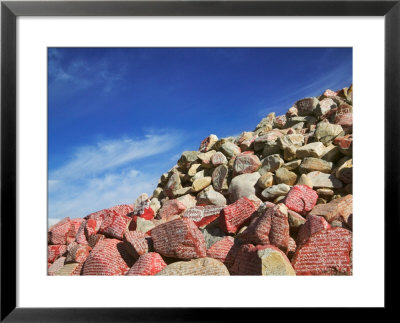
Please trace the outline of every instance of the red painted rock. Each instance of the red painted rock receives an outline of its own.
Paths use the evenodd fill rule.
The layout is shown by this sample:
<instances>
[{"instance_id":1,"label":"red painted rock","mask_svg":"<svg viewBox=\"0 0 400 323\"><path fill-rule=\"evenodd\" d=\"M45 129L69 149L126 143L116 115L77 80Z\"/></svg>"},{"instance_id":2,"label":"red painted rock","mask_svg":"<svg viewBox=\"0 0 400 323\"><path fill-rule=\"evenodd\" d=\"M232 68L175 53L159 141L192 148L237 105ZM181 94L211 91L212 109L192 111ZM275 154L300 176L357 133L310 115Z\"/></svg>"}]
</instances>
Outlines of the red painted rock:
<instances>
[{"instance_id":1,"label":"red painted rock","mask_svg":"<svg viewBox=\"0 0 400 323\"><path fill-rule=\"evenodd\" d=\"M93 219L88 219L85 224L85 230L86 236L87 238L92 235L97 234L100 228L102 221L101 219L97 220Z\"/></svg>"},{"instance_id":2,"label":"red painted rock","mask_svg":"<svg viewBox=\"0 0 400 323\"><path fill-rule=\"evenodd\" d=\"M133 205L130 205L124 204L122 205L117 205L110 208L109 211L113 211L117 213L118 215L123 216L127 216L131 213L133 212Z\"/></svg>"},{"instance_id":3,"label":"red painted rock","mask_svg":"<svg viewBox=\"0 0 400 323\"><path fill-rule=\"evenodd\" d=\"M261 167L261 163L259 159L256 155L248 154L242 154L238 156L237 156L235 160L233 168L234 172L234 175L238 175L247 173L251 173L256 171Z\"/></svg>"},{"instance_id":4,"label":"red painted rock","mask_svg":"<svg viewBox=\"0 0 400 323\"><path fill-rule=\"evenodd\" d=\"M87 240L88 240L88 245L93 249L99 241L101 241L105 239L105 236L101 234L93 234L95 235L90 235Z\"/></svg>"},{"instance_id":5,"label":"red painted rock","mask_svg":"<svg viewBox=\"0 0 400 323\"><path fill-rule=\"evenodd\" d=\"M67 243L69 243L73 241L75 241L77 233L81 225L85 220L82 218L75 218L70 220L70 229L68 233L67 239Z\"/></svg>"},{"instance_id":6,"label":"red painted rock","mask_svg":"<svg viewBox=\"0 0 400 323\"><path fill-rule=\"evenodd\" d=\"M169 200L165 202L160 210L158 215L160 219L166 219L172 217L172 216L180 214L186 210L186 206L183 203L176 199L172 199L174 200Z\"/></svg>"},{"instance_id":7,"label":"red painted rock","mask_svg":"<svg viewBox=\"0 0 400 323\"><path fill-rule=\"evenodd\" d=\"M273 208L268 210L271 212L271 228L269 234L269 239L270 243L285 252L287 251L289 243L289 237L290 239L289 233L288 212L287 207L282 203L280 203Z\"/></svg>"},{"instance_id":8,"label":"red painted rock","mask_svg":"<svg viewBox=\"0 0 400 323\"><path fill-rule=\"evenodd\" d=\"M197 227L202 228L206 227L207 225L217 219L220 215L221 210L225 207L221 206L211 205L208 205L204 206L197 206L187 209L182 217L191 219L195 223Z\"/></svg>"},{"instance_id":9,"label":"red painted rock","mask_svg":"<svg viewBox=\"0 0 400 323\"><path fill-rule=\"evenodd\" d=\"M124 240L127 244L127 248L126 248L130 255L136 258L148 252L148 244L146 238L146 234L142 232L136 231L127 231L124 235Z\"/></svg>"},{"instance_id":10,"label":"red painted rock","mask_svg":"<svg viewBox=\"0 0 400 323\"><path fill-rule=\"evenodd\" d=\"M306 221L300 228L297 237L297 241L298 245L301 245L307 241L310 237L313 234L320 231L325 230L330 228L329 224L323 217L309 214L307 217Z\"/></svg>"},{"instance_id":11,"label":"red painted rock","mask_svg":"<svg viewBox=\"0 0 400 323\"><path fill-rule=\"evenodd\" d=\"M183 259L190 259L204 257L206 256L206 246L204 236L191 219L185 218L179 218L174 220L157 226L151 230L151 237L153 241L153 245L156 252L168 257Z\"/></svg>"},{"instance_id":12,"label":"red painted rock","mask_svg":"<svg viewBox=\"0 0 400 323\"><path fill-rule=\"evenodd\" d=\"M221 211L221 217L220 222L221 228L226 232L231 233L235 233L250 217L256 210L256 208L251 200L245 197L243 197L226 207Z\"/></svg>"},{"instance_id":13,"label":"red painted rock","mask_svg":"<svg viewBox=\"0 0 400 323\"><path fill-rule=\"evenodd\" d=\"M91 253L92 248L88 245L86 245L76 244L68 248L68 253L66 261L69 262L84 263L89 255L90 251Z\"/></svg>"},{"instance_id":14,"label":"red painted rock","mask_svg":"<svg viewBox=\"0 0 400 323\"><path fill-rule=\"evenodd\" d=\"M353 114L351 113L345 113L347 114L336 115L335 120L335 124L341 125L343 128L346 127L352 127L353 123Z\"/></svg>"},{"instance_id":15,"label":"red painted rock","mask_svg":"<svg viewBox=\"0 0 400 323\"><path fill-rule=\"evenodd\" d=\"M347 223L350 215L353 213L353 201L352 196L353 195L349 194L341 198L336 199L326 204L319 204L315 206L313 210L308 215L313 215L320 216L324 217L329 223L335 220L339 220L342 222Z\"/></svg>"},{"instance_id":16,"label":"red painted rock","mask_svg":"<svg viewBox=\"0 0 400 323\"><path fill-rule=\"evenodd\" d=\"M70 223L70 219L71 218L67 217L60 221L49 228L48 232L49 242L52 244L67 244L67 239L70 232L71 225Z\"/></svg>"},{"instance_id":17,"label":"red painted rock","mask_svg":"<svg viewBox=\"0 0 400 323\"><path fill-rule=\"evenodd\" d=\"M246 244L241 246L236 256L234 263L230 269L231 275L295 275L295 271L292 267L290 262L286 255L280 250L274 246L270 245L263 246L261 245L255 246L251 244Z\"/></svg>"},{"instance_id":18,"label":"red painted rock","mask_svg":"<svg viewBox=\"0 0 400 323\"><path fill-rule=\"evenodd\" d=\"M85 228L87 221L88 220L84 220L81 224L76 234L75 241L79 244L87 244L87 240L85 232Z\"/></svg>"},{"instance_id":19,"label":"red painted rock","mask_svg":"<svg viewBox=\"0 0 400 323\"><path fill-rule=\"evenodd\" d=\"M304 215L313 209L316 204L318 197L318 193L306 185L296 185L291 188L285 199L285 204L289 209L294 211L302 215Z\"/></svg>"},{"instance_id":20,"label":"red painted rock","mask_svg":"<svg viewBox=\"0 0 400 323\"><path fill-rule=\"evenodd\" d=\"M238 237L243 243L248 244L253 244L258 245L256 244L265 245L270 244L269 237L271 226L271 217L274 210L275 204L272 208L268 208L263 214L253 219L249 225Z\"/></svg>"},{"instance_id":21,"label":"red painted rock","mask_svg":"<svg viewBox=\"0 0 400 323\"><path fill-rule=\"evenodd\" d=\"M239 248L234 244L234 238L230 236L227 236L213 244L207 251L207 257L219 260L229 269L233 265L235 258L237 252Z\"/></svg>"},{"instance_id":22,"label":"red painted rock","mask_svg":"<svg viewBox=\"0 0 400 323\"><path fill-rule=\"evenodd\" d=\"M321 231L320 231L312 235L305 244L298 248L292 260L292 265L296 272L296 275L352 275L352 266L350 254L352 250L352 236L351 232L345 229L336 227Z\"/></svg>"},{"instance_id":23,"label":"red painted rock","mask_svg":"<svg viewBox=\"0 0 400 323\"><path fill-rule=\"evenodd\" d=\"M349 149L353 141L353 136L350 134L347 135L335 138L333 142L333 143L343 149Z\"/></svg>"},{"instance_id":24,"label":"red painted rock","mask_svg":"<svg viewBox=\"0 0 400 323\"><path fill-rule=\"evenodd\" d=\"M48 263L52 263L57 259L63 255L67 250L67 246L65 245L49 245L48 248Z\"/></svg>"},{"instance_id":25,"label":"red painted rock","mask_svg":"<svg viewBox=\"0 0 400 323\"><path fill-rule=\"evenodd\" d=\"M156 274L166 267L167 265L159 254L155 252L151 252L140 256L139 258L126 274L128 276L136 275L145 276L152 276Z\"/></svg>"},{"instance_id":26,"label":"red painted rock","mask_svg":"<svg viewBox=\"0 0 400 323\"><path fill-rule=\"evenodd\" d=\"M109 276L114 275L125 275L133 264L135 260L128 253L123 242L116 239L105 239L98 242L89 255L84 264L82 274L85 275L105 275Z\"/></svg>"},{"instance_id":27,"label":"red painted rock","mask_svg":"<svg viewBox=\"0 0 400 323\"><path fill-rule=\"evenodd\" d=\"M150 220L154 218L154 211L150 206L151 202L146 193L139 195L134 204L135 206L133 211L133 215L141 217L147 220Z\"/></svg>"},{"instance_id":28,"label":"red painted rock","mask_svg":"<svg viewBox=\"0 0 400 323\"><path fill-rule=\"evenodd\" d=\"M294 255L297 247L297 245L295 241L291 236L289 239L289 241L288 248L286 254L290 260Z\"/></svg>"},{"instance_id":29,"label":"red painted rock","mask_svg":"<svg viewBox=\"0 0 400 323\"><path fill-rule=\"evenodd\" d=\"M127 216L110 209L110 211L105 217L100 226L99 232L111 237L121 240L123 239L123 234L127 229L132 219Z\"/></svg>"}]
</instances>

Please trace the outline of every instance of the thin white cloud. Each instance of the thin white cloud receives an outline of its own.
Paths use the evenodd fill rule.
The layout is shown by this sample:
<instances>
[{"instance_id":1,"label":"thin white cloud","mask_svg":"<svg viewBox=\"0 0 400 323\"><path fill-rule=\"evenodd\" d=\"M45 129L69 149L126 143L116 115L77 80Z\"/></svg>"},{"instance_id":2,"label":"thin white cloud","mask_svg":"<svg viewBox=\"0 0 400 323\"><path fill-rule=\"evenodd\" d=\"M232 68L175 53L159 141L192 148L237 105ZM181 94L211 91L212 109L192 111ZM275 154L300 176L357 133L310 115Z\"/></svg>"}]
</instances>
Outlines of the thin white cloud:
<instances>
[{"instance_id":1,"label":"thin white cloud","mask_svg":"<svg viewBox=\"0 0 400 323\"><path fill-rule=\"evenodd\" d=\"M159 154L168 150L177 145L179 141L179 137L178 133L170 131L165 131L158 134L147 134L141 139L136 139L128 138L113 140L108 140L100 142L92 146L86 146L77 148L72 159L68 161L65 165L55 170L50 172L49 177L53 186L56 181L68 181L98 174L105 171L110 170L136 160L147 157Z\"/></svg>"}]
</instances>

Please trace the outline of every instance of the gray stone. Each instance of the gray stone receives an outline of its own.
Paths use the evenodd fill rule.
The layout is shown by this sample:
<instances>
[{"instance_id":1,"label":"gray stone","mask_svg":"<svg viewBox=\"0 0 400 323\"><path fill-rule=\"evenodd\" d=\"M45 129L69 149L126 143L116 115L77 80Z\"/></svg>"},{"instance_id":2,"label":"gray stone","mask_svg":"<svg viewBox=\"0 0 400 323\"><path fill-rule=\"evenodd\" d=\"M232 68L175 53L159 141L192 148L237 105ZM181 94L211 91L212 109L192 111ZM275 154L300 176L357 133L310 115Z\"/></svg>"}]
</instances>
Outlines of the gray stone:
<instances>
[{"instance_id":1,"label":"gray stone","mask_svg":"<svg viewBox=\"0 0 400 323\"><path fill-rule=\"evenodd\" d=\"M215 191L210 185L209 187L200 192L197 196L197 203L200 204L223 206L227 204L226 198L220 193Z\"/></svg>"},{"instance_id":2,"label":"gray stone","mask_svg":"<svg viewBox=\"0 0 400 323\"><path fill-rule=\"evenodd\" d=\"M266 157L275 154L279 154L280 152L280 148L277 142L275 141L270 141L272 142L267 142L264 146L264 148L262 154L262 155Z\"/></svg>"},{"instance_id":3,"label":"gray stone","mask_svg":"<svg viewBox=\"0 0 400 323\"><path fill-rule=\"evenodd\" d=\"M312 116L297 116L295 117L289 118L286 124L286 128L293 128L296 124L301 123L302 123L308 128L312 125L316 124L316 118ZM302 129L304 127L303 125Z\"/></svg>"},{"instance_id":4,"label":"gray stone","mask_svg":"<svg viewBox=\"0 0 400 323\"><path fill-rule=\"evenodd\" d=\"M313 142L301 147L297 149L296 154L296 158L313 157L319 158L324 154L325 150L325 147L323 143L319 142Z\"/></svg>"},{"instance_id":5,"label":"gray stone","mask_svg":"<svg viewBox=\"0 0 400 323\"><path fill-rule=\"evenodd\" d=\"M197 159L198 161L198 154L200 154L196 151L187 151L183 152L180 158L177 163L178 166L184 169L189 169L190 165L196 161Z\"/></svg>"},{"instance_id":6,"label":"gray stone","mask_svg":"<svg viewBox=\"0 0 400 323\"><path fill-rule=\"evenodd\" d=\"M314 189L315 188L327 188L336 189L341 188L343 187L343 183L332 174L328 174L317 171L314 172L311 172L307 174L308 178L310 179L313 184Z\"/></svg>"},{"instance_id":7,"label":"gray stone","mask_svg":"<svg viewBox=\"0 0 400 323\"><path fill-rule=\"evenodd\" d=\"M297 169L300 165L302 161L303 160L299 159L297 160L291 161L282 165L282 168L285 168L290 171L293 170Z\"/></svg>"},{"instance_id":8,"label":"gray stone","mask_svg":"<svg viewBox=\"0 0 400 323\"><path fill-rule=\"evenodd\" d=\"M315 171L318 171L326 173L330 173L332 169L333 164L324 160L317 158L309 157L307 157L303 159L303 161L299 167L299 171L302 173L307 173Z\"/></svg>"},{"instance_id":9,"label":"gray stone","mask_svg":"<svg viewBox=\"0 0 400 323\"><path fill-rule=\"evenodd\" d=\"M324 116L332 109L337 107L336 103L330 98L326 98L322 100L321 100L318 105L314 112L315 116L319 117Z\"/></svg>"},{"instance_id":10,"label":"gray stone","mask_svg":"<svg viewBox=\"0 0 400 323\"><path fill-rule=\"evenodd\" d=\"M227 181L229 173L228 171L228 167L224 165L220 165L213 171L212 178L212 182L213 188L217 191L225 190L229 188L228 187Z\"/></svg>"},{"instance_id":11,"label":"gray stone","mask_svg":"<svg viewBox=\"0 0 400 323\"><path fill-rule=\"evenodd\" d=\"M231 158L240 154L241 152L240 148L238 146L231 142L225 142L221 147L221 151L226 157Z\"/></svg>"},{"instance_id":12,"label":"gray stone","mask_svg":"<svg viewBox=\"0 0 400 323\"><path fill-rule=\"evenodd\" d=\"M342 156L339 147L332 144L328 146L327 146L323 155L323 156L320 158L329 162L335 162L341 158Z\"/></svg>"},{"instance_id":13,"label":"gray stone","mask_svg":"<svg viewBox=\"0 0 400 323\"><path fill-rule=\"evenodd\" d=\"M275 198L279 196L285 196L290 190L290 186L289 186L285 184L277 184L279 185L274 185L270 187L267 188L261 192L262 197L268 200L274 199Z\"/></svg>"},{"instance_id":14,"label":"gray stone","mask_svg":"<svg viewBox=\"0 0 400 323\"><path fill-rule=\"evenodd\" d=\"M257 172L253 172L255 173L245 174L239 175L233 178L229 186L228 193L231 204L242 197L248 197L255 194L255 186L261 175Z\"/></svg>"},{"instance_id":15,"label":"gray stone","mask_svg":"<svg viewBox=\"0 0 400 323\"><path fill-rule=\"evenodd\" d=\"M297 147L301 147L304 143L304 136L301 134L287 134L289 135L284 135L278 138L277 141L280 148L283 149L287 147L293 146Z\"/></svg>"},{"instance_id":16,"label":"gray stone","mask_svg":"<svg viewBox=\"0 0 400 323\"><path fill-rule=\"evenodd\" d=\"M267 157L262 160L262 166L265 170L269 172L273 172L281 167L284 163L284 162L278 153Z\"/></svg>"},{"instance_id":17,"label":"gray stone","mask_svg":"<svg viewBox=\"0 0 400 323\"><path fill-rule=\"evenodd\" d=\"M296 102L296 104L298 111L298 115L301 116L313 115L314 113L314 111L317 107L319 103L318 99L314 97L309 97L311 98L305 98L300 100Z\"/></svg>"},{"instance_id":18,"label":"gray stone","mask_svg":"<svg viewBox=\"0 0 400 323\"><path fill-rule=\"evenodd\" d=\"M315 132L315 136L318 141L322 142L326 146L330 144L332 140L340 134L343 133L343 129L340 125L332 124L331 124L325 120L317 124L317 126Z\"/></svg>"},{"instance_id":19,"label":"gray stone","mask_svg":"<svg viewBox=\"0 0 400 323\"><path fill-rule=\"evenodd\" d=\"M179 172L175 171L174 171L170 177L165 188L164 189L164 195L168 196L170 198L174 198L174 192L182 188Z\"/></svg>"}]
</instances>

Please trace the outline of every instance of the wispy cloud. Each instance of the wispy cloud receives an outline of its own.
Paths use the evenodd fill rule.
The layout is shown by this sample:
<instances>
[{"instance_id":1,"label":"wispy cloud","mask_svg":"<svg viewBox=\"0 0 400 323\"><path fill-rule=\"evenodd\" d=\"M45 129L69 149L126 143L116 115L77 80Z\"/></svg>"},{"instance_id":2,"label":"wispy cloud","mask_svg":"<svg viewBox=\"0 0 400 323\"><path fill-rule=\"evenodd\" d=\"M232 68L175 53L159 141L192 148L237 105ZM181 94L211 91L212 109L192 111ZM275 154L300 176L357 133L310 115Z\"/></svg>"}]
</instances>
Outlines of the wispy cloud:
<instances>
[{"instance_id":1,"label":"wispy cloud","mask_svg":"<svg viewBox=\"0 0 400 323\"><path fill-rule=\"evenodd\" d=\"M122 80L125 70L125 66L122 65L117 68L114 66L110 66L109 62L101 59L93 59L91 62L83 58L77 57L69 61L64 61L63 52L56 48L50 48L48 57L49 61L48 64L49 82L64 82L68 83L69 87L75 89L84 90L91 86L102 89L105 92L109 92L115 88L116 88L118 81Z\"/></svg>"},{"instance_id":2,"label":"wispy cloud","mask_svg":"<svg viewBox=\"0 0 400 323\"><path fill-rule=\"evenodd\" d=\"M145 168L146 158L159 155L172 149L178 145L182 136L178 132L170 131L159 131L158 134L148 134L141 138L124 138L102 141L92 146L78 147L70 160L58 168L50 171L48 184L49 194L48 206L49 218L58 219L68 216L72 218L77 217L82 217L92 212L118 204L131 204L142 192L151 195L156 186L161 173L159 169Z\"/></svg>"}]
</instances>

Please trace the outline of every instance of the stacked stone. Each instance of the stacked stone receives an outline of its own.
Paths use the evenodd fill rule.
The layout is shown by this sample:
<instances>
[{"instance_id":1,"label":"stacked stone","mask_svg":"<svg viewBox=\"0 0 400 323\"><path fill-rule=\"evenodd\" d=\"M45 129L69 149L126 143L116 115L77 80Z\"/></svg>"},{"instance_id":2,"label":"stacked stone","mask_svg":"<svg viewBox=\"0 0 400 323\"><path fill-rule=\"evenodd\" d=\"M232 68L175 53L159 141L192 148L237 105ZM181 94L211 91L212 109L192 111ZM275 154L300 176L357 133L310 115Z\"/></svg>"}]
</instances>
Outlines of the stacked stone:
<instances>
[{"instance_id":1,"label":"stacked stone","mask_svg":"<svg viewBox=\"0 0 400 323\"><path fill-rule=\"evenodd\" d=\"M201 141L198 151L184 151L172 169L162 175L152 195L142 194L136 198L134 205L118 206L93 213L82 219L64 219L48 230L48 274L154 275L350 275L352 271L351 255L352 251L352 86L337 91L327 90L320 96L300 99L285 114L277 116L272 111L251 131L245 131L236 137L220 138L212 134Z\"/></svg>"}]
</instances>

